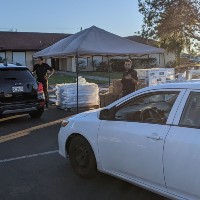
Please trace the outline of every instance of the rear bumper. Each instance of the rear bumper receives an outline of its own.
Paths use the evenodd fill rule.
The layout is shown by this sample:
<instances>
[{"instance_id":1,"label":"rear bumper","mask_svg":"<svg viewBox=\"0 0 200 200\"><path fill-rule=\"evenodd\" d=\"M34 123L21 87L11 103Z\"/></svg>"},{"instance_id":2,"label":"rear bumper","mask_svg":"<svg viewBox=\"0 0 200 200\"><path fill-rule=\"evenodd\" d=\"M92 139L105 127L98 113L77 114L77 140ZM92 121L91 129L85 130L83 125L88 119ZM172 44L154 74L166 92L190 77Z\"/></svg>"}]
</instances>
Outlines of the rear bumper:
<instances>
[{"instance_id":1,"label":"rear bumper","mask_svg":"<svg viewBox=\"0 0 200 200\"><path fill-rule=\"evenodd\" d=\"M27 104L16 104L6 105L0 106L0 115L2 116L7 115L18 114L23 113L21 114L34 112L36 111L43 108L45 106L41 106L41 104L39 103L31 103Z\"/></svg>"}]
</instances>

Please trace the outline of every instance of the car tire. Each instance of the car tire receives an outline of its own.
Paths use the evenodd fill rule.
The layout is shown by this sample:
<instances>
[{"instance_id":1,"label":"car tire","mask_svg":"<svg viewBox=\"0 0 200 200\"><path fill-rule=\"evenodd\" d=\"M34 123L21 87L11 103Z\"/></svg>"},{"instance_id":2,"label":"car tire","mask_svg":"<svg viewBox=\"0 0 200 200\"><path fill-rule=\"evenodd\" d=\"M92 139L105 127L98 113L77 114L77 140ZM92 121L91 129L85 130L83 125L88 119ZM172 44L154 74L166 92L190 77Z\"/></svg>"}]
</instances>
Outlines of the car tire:
<instances>
[{"instance_id":1,"label":"car tire","mask_svg":"<svg viewBox=\"0 0 200 200\"><path fill-rule=\"evenodd\" d=\"M40 109L35 112L29 113L30 117L33 119L40 118L42 115L44 111L44 108Z\"/></svg>"},{"instance_id":2,"label":"car tire","mask_svg":"<svg viewBox=\"0 0 200 200\"><path fill-rule=\"evenodd\" d=\"M72 167L76 173L77 174L82 177L86 178L90 178L94 177L97 171L96 161L93 150L92 149L88 141L84 138L80 136L75 136L77 137L73 138L69 146L69 159Z\"/></svg>"}]
</instances>

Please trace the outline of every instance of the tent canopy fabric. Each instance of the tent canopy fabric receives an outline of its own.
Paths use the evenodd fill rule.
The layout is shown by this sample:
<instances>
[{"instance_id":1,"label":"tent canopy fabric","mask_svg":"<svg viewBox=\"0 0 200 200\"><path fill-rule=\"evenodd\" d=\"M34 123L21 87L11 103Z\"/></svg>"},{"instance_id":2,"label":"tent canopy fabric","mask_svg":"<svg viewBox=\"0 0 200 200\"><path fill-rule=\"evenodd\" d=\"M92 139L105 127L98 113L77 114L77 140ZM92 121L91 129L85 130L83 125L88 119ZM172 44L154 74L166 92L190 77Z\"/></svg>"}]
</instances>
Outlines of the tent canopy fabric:
<instances>
[{"instance_id":1,"label":"tent canopy fabric","mask_svg":"<svg viewBox=\"0 0 200 200\"><path fill-rule=\"evenodd\" d=\"M91 27L61 40L51 46L50 46L45 49L34 54L34 57L62 57L78 55L78 56L93 55L111 56L122 55L127 55L150 54L159 54L164 53L164 49L154 47L136 42L130 40L116 35L94 26Z\"/></svg>"}]
</instances>

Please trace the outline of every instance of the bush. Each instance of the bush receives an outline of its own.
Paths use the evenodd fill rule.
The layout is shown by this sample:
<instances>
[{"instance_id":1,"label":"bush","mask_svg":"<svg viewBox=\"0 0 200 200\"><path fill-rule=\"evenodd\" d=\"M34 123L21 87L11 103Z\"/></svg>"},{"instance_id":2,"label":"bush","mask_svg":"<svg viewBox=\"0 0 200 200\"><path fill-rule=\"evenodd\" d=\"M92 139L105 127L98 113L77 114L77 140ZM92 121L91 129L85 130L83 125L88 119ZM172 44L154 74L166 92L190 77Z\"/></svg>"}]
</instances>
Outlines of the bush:
<instances>
[{"instance_id":1,"label":"bush","mask_svg":"<svg viewBox=\"0 0 200 200\"><path fill-rule=\"evenodd\" d=\"M155 58L135 58L137 59L133 59L133 64L134 68L139 69L144 69L153 68L157 67L157 59Z\"/></svg>"},{"instance_id":2,"label":"bush","mask_svg":"<svg viewBox=\"0 0 200 200\"><path fill-rule=\"evenodd\" d=\"M172 68L176 67L177 64L176 61L170 61L166 63L165 67L168 68Z\"/></svg>"},{"instance_id":3,"label":"bush","mask_svg":"<svg viewBox=\"0 0 200 200\"><path fill-rule=\"evenodd\" d=\"M102 62L97 66L96 67L96 71L99 72L108 72L109 67L107 62Z\"/></svg>"},{"instance_id":4,"label":"bush","mask_svg":"<svg viewBox=\"0 0 200 200\"><path fill-rule=\"evenodd\" d=\"M136 69L140 69L141 68L143 69L148 68L152 68L157 66L157 59L155 58L137 58L135 59L131 59L133 63L133 67ZM124 71L124 59L111 59L111 63L112 71L116 71L120 72Z\"/></svg>"}]
</instances>

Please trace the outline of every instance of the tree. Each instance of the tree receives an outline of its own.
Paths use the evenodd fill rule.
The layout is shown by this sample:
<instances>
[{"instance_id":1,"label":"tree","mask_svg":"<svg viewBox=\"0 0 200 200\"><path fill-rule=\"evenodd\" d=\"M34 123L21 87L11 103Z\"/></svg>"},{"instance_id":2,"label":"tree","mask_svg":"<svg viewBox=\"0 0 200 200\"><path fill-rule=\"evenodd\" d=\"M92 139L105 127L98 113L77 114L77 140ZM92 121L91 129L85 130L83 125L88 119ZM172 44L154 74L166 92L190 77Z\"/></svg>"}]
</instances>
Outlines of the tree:
<instances>
[{"instance_id":1,"label":"tree","mask_svg":"<svg viewBox=\"0 0 200 200\"><path fill-rule=\"evenodd\" d=\"M148 38L152 38L158 40L161 47L165 48L168 51L172 51L176 53L178 60L179 64L181 51L185 48L190 49L193 40L191 39L200 40L200 0L138 0L139 10L143 15L142 36Z\"/></svg>"}]
</instances>

